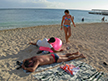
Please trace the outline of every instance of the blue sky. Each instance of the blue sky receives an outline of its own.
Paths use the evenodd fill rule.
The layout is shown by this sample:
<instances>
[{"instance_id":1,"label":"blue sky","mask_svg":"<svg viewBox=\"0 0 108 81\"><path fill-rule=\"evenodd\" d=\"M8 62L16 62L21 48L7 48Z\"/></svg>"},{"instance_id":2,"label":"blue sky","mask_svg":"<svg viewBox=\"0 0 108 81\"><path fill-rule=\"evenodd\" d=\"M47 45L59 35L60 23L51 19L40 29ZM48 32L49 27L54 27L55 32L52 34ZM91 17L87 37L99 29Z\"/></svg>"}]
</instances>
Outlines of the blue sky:
<instances>
[{"instance_id":1,"label":"blue sky","mask_svg":"<svg viewBox=\"0 0 108 81\"><path fill-rule=\"evenodd\" d=\"M0 0L0 8L50 8L65 9L77 9L84 10L99 9L107 9L108 11L108 0Z\"/></svg>"}]
</instances>

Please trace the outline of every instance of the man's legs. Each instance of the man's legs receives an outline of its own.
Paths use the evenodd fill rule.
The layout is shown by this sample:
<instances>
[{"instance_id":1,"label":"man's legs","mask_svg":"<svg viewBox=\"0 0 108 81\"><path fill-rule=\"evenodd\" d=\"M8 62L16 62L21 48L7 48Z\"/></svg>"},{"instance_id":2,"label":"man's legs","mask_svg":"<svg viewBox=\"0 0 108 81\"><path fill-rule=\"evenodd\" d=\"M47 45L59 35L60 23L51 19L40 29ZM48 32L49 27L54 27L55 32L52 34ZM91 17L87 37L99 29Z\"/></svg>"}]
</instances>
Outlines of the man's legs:
<instances>
[{"instance_id":1,"label":"man's legs","mask_svg":"<svg viewBox=\"0 0 108 81\"><path fill-rule=\"evenodd\" d=\"M74 55L79 55L79 52L75 52L77 53L68 53L64 55L58 55L61 57L68 57Z\"/></svg>"},{"instance_id":2,"label":"man's legs","mask_svg":"<svg viewBox=\"0 0 108 81\"><path fill-rule=\"evenodd\" d=\"M84 58L86 57L82 54L74 56L67 57L67 56L62 57L64 56L59 56L59 58L57 62L59 63L60 62L64 62L72 60L79 58Z\"/></svg>"},{"instance_id":3,"label":"man's legs","mask_svg":"<svg viewBox=\"0 0 108 81\"><path fill-rule=\"evenodd\" d=\"M69 39L71 36L71 27L68 27L68 31L69 35L68 34L67 39ZM68 41L69 41L70 40L68 40Z\"/></svg>"}]
</instances>

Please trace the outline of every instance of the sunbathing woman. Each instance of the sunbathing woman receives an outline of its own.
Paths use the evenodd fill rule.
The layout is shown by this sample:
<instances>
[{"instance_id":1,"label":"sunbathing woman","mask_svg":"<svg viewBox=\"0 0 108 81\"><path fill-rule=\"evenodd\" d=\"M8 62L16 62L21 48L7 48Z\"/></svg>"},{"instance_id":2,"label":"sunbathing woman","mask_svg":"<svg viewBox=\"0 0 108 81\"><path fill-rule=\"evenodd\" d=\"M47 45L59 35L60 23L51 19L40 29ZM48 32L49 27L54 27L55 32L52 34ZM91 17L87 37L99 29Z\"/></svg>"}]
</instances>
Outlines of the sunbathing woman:
<instances>
[{"instance_id":1,"label":"sunbathing woman","mask_svg":"<svg viewBox=\"0 0 108 81\"><path fill-rule=\"evenodd\" d=\"M74 26L75 27L76 27L74 22L72 16L70 15L68 10L65 10L64 14L65 12L65 14L62 18L61 27L61 31L63 27L64 29L65 35L66 43L70 41L68 39L70 38L71 34L71 25L70 27L71 22L71 20ZM68 34L69 32L69 36Z\"/></svg>"},{"instance_id":2,"label":"sunbathing woman","mask_svg":"<svg viewBox=\"0 0 108 81\"><path fill-rule=\"evenodd\" d=\"M35 70L40 64L40 66L43 65L48 65L49 64L63 62L73 60L79 58L84 58L86 57L82 54L78 54L80 53L78 52L74 53L71 53L73 54L69 53L64 55L59 55L54 53L49 55L45 55L35 56L31 58L27 59L24 60L22 66L22 68L30 72L36 71Z\"/></svg>"}]
</instances>

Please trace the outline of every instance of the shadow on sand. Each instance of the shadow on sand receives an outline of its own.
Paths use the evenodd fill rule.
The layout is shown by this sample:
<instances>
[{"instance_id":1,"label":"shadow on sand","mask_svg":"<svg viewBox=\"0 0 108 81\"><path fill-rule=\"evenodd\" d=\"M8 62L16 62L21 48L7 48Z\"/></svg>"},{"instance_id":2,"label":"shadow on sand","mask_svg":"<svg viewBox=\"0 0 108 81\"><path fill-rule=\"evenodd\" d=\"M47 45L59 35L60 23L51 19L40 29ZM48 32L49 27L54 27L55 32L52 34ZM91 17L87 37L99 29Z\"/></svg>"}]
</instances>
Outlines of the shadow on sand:
<instances>
[{"instance_id":1,"label":"shadow on sand","mask_svg":"<svg viewBox=\"0 0 108 81\"><path fill-rule=\"evenodd\" d=\"M8 71L11 76L13 73L19 76L20 77L30 76L25 73L24 73L23 69L16 70L17 67L20 67L16 64L16 61L20 61L20 62L23 61L23 60L37 55L42 55L42 54L37 54L37 52L39 51L39 48L37 48L36 46L31 45L25 49L27 49L21 50L18 52L18 54L12 54L12 55L8 55L5 57L3 56L3 57L0 57L0 59L8 59L11 58L13 62L12 62L13 63L12 66L11 66L12 68L10 68L10 71ZM9 68L10 66L8 65ZM12 69L14 67L14 69ZM9 63L8 64L9 64Z\"/></svg>"}]
</instances>

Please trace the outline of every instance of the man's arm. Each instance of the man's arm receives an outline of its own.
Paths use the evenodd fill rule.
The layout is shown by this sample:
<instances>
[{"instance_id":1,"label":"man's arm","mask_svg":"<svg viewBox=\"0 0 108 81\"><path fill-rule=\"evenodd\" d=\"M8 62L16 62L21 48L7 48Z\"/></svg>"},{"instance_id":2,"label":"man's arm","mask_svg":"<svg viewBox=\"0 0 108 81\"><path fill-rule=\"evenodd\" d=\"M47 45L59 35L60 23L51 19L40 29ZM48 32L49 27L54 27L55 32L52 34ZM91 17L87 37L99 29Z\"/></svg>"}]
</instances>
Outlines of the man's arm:
<instances>
[{"instance_id":1,"label":"man's arm","mask_svg":"<svg viewBox=\"0 0 108 81\"><path fill-rule=\"evenodd\" d=\"M31 60L31 58L27 58L29 59L24 59L23 62L22 66L23 64L24 66L24 62L27 60Z\"/></svg>"},{"instance_id":2,"label":"man's arm","mask_svg":"<svg viewBox=\"0 0 108 81\"><path fill-rule=\"evenodd\" d=\"M25 68L24 63L26 60L30 60L32 58L27 58L29 59L24 59L23 61L22 68L25 69L26 67Z\"/></svg>"},{"instance_id":3,"label":"man's arm","mask_svg":"<svg viewBox=\"0 0 108 81\"><path fill-rule=\"evenodd\" d=\"M72 16L71 15L71 20L74 26L75 28L76 26L73 20Z\"/></svg>"},{"instance_id":4,"label":"man's arm","mask_svg":"<svg viewBox=\"0 0 108 81\"><path fill-rule=\"evenodd\" d=\"M26 68L27 71L34 72L38 66L39 65L39 61L36 61L34 64L34 66L29 68Z\"/></svg>"},{"instance_id":5,"label":"man's arm","mask_svg":"<svg viewBox=\"0 0 108 81\"><path fill-rule=\"evenodd\" d=\"M28 70L26 71L34 72L37 67L38 67L39 63L39 61L37 61L35 62L33 67L25 68L27 67L23 66L23 69Z\"/></svg>"},{"instance_id":6,"label":"man's arm","mask_svg":"<svg viewBox=\"0 0 108 81\"><path fill-rule=\"evenodd\" d=\"M29 44L34 45L36 45L36 43L29 42Z\"/></svg>"}]
</instances>

